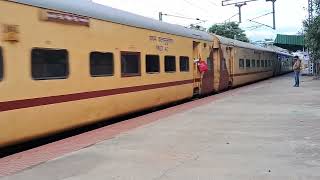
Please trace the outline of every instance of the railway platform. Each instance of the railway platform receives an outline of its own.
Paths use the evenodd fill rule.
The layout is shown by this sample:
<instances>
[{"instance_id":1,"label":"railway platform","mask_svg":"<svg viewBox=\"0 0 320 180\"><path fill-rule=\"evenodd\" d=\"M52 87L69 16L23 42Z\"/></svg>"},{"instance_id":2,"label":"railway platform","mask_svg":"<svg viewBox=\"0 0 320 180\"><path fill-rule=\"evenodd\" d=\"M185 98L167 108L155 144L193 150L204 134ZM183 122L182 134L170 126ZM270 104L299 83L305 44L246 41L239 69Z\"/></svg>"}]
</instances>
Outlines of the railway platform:
<instances>
[{"instance_id":1,"label":"railway platform","mask_svg":"<svg viewBox=\"0 0 320 180\"><path fill-rule=\"evenodd\" d=\"M0 180L136 180L257 180L320 180L320 81L309 77L302 77L301 88L292 88L293 80L291 74L280 77L274 78L212 96L183 104L112 125L33 149L0 159Z\"/></svg>"}]
</instances>

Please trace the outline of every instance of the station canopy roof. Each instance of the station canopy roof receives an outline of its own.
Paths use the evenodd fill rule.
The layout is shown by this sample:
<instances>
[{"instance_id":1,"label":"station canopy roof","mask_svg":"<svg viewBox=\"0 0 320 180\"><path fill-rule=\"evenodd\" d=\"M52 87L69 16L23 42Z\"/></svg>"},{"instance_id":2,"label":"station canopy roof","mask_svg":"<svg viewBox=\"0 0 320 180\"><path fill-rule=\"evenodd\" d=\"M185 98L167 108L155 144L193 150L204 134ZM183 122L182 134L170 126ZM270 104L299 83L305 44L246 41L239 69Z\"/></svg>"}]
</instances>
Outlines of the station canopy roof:
<instances>
[{"instance_id":1,"label":"station canopy roof","mask_svg":"<svg viewBox=\"0 0 320 180\"><path fill-rule=\"evenodd\" d=\"M277 36L275 40L274 45L287 49L292 51L303 50L303 49L305 45L304 40L304 36L302 35L289 35L277 34Z\"/></svg>"}]
</instances>

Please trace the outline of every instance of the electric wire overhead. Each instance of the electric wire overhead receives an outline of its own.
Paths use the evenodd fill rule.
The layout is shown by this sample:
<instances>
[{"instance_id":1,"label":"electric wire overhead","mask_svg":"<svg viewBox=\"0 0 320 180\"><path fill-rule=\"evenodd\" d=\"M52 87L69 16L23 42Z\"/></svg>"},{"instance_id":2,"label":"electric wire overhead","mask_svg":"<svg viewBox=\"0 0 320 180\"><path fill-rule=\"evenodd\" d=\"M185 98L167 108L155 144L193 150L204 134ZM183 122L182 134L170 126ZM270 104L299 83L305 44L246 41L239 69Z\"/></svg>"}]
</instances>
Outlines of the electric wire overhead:
<instances>
[{"instance_id":1,"label":"electric wire overhead","mask_svg":"<svg viewBox=\"0 0 320 180\"><path fill-rule=\"evenodd\" d=\"M242 14L241 10L242 6L248 5L247 4L248 2L259 1L257 0L221 0L222 6L226 6L235 5L239 10L239 23L242 23ZM257 17L253 19L250 19L249 21L257 24L265 26L270 27L275 30L276 29L276 25L275 8L275 4L276 0L266 0L266 2L272 2L272 5L273 9L272 13L265 14L267 15L272 14L273 14L273 27L270 26L253 20L256 19L261 18L259 17ZM263 15L261 17L266 16L264 15Z\"/></svg>"},{"instance_id":2,"label":"electric wire overhead","mask_svg":"<svg viewBox=\"0 0 320 180\"><path fill-rule=\"evenodd\" d=\"M248 19L248 21L259 25L257 26L252 26L256 28L252 29L250 30L252 30L265 26L266 27L274 29L274 27L268 25L255 21L255 20L268 15L271 14L273 14L273 12L270 12L265 14L252 18L253 19Z\"/></svg>"},{"instance_id":3,"label":"electric wire overhead","mask_svg":"<svg viewBox=\"0 0 320 180\"><path fill-rule=\"evenodd\" d=\"M247 5L247 2L258 1L256 0L223 0L222 2L222 6L226 6L235 5L237 8L238 6L239 12L239 23L242 23L242 14L241 10L242 6L243 6Z\"/></svg>"},{"instance_id":4,"label":"electric wire overhead","mask_svg":"<svg viewBox=\"0 0 320 180\"><path fill-rule=\"evenodd\" d=\"M166 16L173 17L177 18L190 20L194 20L202 22L207 22L207 20L203 20L199 18L192 18L178 15L174 15L161 12L159 14L159 20L162 21L163 20L162 16Z\"/></svg>"},{"instance_id":5,"label":"electric wire overhead","mask_svg":"<svg viewBox=\"0 0 320 180\"><path fill-rule=\"evenodd\" d=\"M171 14L163 13L164 12L159 12L159 21L163 21L163 16L167 16L177 18L190 20L194 20L197 21L197 22L190 25L198 25L202 23L206 23L208 21L198 18L187 17L182 15ZM207 13L213 13L207 9L204 8L198 5L190 0L181 0L183 1L189 5L193 8L197 8L198 10L205 11ZM208 4L213 5L211 6L217 7L218 5L214 2L212 0L208 0Z\"/></svg>"}]
</instances>

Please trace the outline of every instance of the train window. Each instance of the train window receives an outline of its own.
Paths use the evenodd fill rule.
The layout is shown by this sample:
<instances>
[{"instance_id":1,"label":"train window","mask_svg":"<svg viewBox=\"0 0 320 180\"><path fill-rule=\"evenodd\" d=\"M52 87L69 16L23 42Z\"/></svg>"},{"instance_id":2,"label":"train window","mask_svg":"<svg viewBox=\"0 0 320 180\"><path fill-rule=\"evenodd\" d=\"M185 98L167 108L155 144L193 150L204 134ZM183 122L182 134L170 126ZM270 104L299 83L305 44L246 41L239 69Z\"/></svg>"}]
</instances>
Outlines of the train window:
<instances>
[{"instance_id":1,"label":"train window","mask_svg":"<svg viewBox=\"0 0 320 180\"><path fill-rule=\"evenodd\" d=\"M122 77L140 76L140 53L138 52L121 52L121 69Z\"/></svg>"},{"instance_id":2,"label":"train window","mask_svg":"<svg viewBox=\"0 0 320 180\"><path fill-rule=\"evenodd\" d=\"M268 67L269 66L268 61L269 60L265 60L265 67Z\"/></svg>"},{"instance_id":3,"label":"train window","mask_svg":"<svg viewBox=\"0 0 320 180\"><path fill-rule=\"evenodd\" d=\"M256 67L256 60L253 59L252 62L252 66L253 68Z\"/></svg>"},{"instance_id":4,"label":"train window","mask_svg":"<svg viewBox=\"0 0 320 180\"><path fill-rule=\"evenodd\" d=\"M189 72L189 57L184 56L180 56L180 71L183 72Z\"/></svg>"},{"instance_id":5,"label":"train window","mask_svg":"<svg viewBox=\"0 0 320 180\"><path fill-rule=\"evenodd\" d=\"M0 82L3 78L3 71L4 73L3 66L3 59L2 50L0 47Z\"/></svg>"},{"instance_id":6,"label":"train window","mask_svg":"<svg viewBox=\"0 0 320 180\"><path fill-rule=\"evenodd\" d=\"M175 56L165 56L165 72L175 72L176 70L176 60Z\"/></svg>"},{"instance_id":7,"label":"train window","mask_svg":"<svg viewBox=\"0 0 320 180\"><path fill-rule=\"evenodd\" d=\"M160 71L160 60L158 55L146 55L146 72L149 73L159 73Z\"/></svg>"},{"instance_id":8,"label":"train window","mask_svg":"<svg viewBox=\"0 0 320 180\"><path fill-rule=\"evenodd\" d=\"M244 68L244 59L239 59L239 66L240 68Z\"/></svg>"},{"instance_id":9,"label":"train window","mask_svg":"<svg viewBox=\"0 0 320 180\"><path fill-rule=\"evenodd\" d=\"M272 65L272 60L269 60L269 67L273 66Z\"/></svg>"},{"instance_id":10,"label":"train window","mask_svg":"<svg viewBox=\"0 0 320 180\"><path fill-rule=\"evenodd\" d=\"M259 60L257 60L257 66L258 68L261 67L261 61Z\"/></svg>"},{"instance_id":11,"label":"train window","mask_svg":"<svg viewBox=\"0 0 320 180\"><path fill-rule=\"evenodd\" d=\"M251 60L250 59L246 59L246 67L249 68L251 67Z\"/></svg>"},{"instance_id":12,"label":"train window","mask_svg":"<svg viewBox=\"0 0 320 180\"><path fill-rule=\"evenodd\" d=\"M67 50L61 49L62 50L52 49L46 49L34 48L31 53L32 63L32 78L36 80L58 79L66 79L69 74L68 55L68 54Z\"/></svg>"},{"instance_id":13,"label":"train window","mask_svg":"<svg viewBox=\"0 0 320 180\"><path fill-rule=\"evenodd\" d=\"M90 72L91 76L95 77L112 76L114 73L114 67L113 54L111 53L93 52L91 52L90 55Z\"/></svg>"},{"instance_id":14,"label":"train window","mask_svg":"<svg viewBox=\"0 0 320 180\"><path fill-rule=\"evenodd\" d=\"M261 61L261 67L265 67L265 63L264 62L266 61L262 60Z\"/></svg>"}]
</instances>

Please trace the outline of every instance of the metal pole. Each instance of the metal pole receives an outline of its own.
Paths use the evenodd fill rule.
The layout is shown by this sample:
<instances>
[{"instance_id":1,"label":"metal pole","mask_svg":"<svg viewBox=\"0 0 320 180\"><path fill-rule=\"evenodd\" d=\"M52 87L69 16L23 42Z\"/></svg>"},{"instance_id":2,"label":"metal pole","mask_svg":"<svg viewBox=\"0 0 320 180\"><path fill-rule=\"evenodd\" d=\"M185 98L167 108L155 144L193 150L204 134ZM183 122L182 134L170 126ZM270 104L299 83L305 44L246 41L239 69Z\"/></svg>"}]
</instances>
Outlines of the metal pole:
<instances>
[{"instance_id":1,"label":"metal pole","mask_svg":"<svg viewBox=\"0 0 320 180\"><path fill-rule=\"evenodd\" d=\"M275 9L275 1L277 0L274 0L272 1L273 5L273 28L275 31L276 27L276 22Z\"/></svg>"},{"instance_id":2,"label":"metal pole","mask_svg":"<svg viewBox=\"0 0 320 180\"><path fill-rule=\"evenodd\" d=\"M308 22L310 25L313 20L313 0L308 0ZM310 49L306 50L308 51L310 64L312 64L313 68L311 73L314 75L316 74L316 66L315 61L314 63L311 55Z\"/></svg>"},{"instance_id":3,"label":"metal pole","mask_svg":"<svg viewBox=\"0 0 320 180\"><path fill-rule=\"evenodd\" d=\"M275 31L276 27L276 18L275 14L276 16L275 11L275 4L276 0L266 0L267 2L271 1L272 3L273 9L273 13L272 11L273 15L273 28Z\"/></svg>"},{"instance_id":4,"label":"metal pole","mask_svg":"<svg viewBox=\"0 0 320 180\"><path fill-rule=\"evenodd\" d=\"M159 12L159 21L163 21L163 13L161 12Z\"/></svg>"},{"instance_id":5,"label":"metal pole","mask_svg":"<svg viewBox=\"0 0 320 180\"><path fill-rule=\"evenodd\" d=\"M313 20L313 0L308 0L308 17L309 15L308 20L310 24Z\"/></svg>"},{"instance_id":6,"label":"metal pole","mask_svg":"<svg viewBox=\"0 0 320 180\"><path fill-rule=\"evenodd\" d=\"M237 4L234 6L238 7L239 11L239 23L242 23L242 18L241 7L248 4L244 3L239 3L241 4Z\"/></svg>"},{"instance_id":7,"label":"metal pole","mask_svg":"<svg viewBox=\"0 0 320 180\"><path fill-rule=\"evenodd\" d=\"M239 10L239 23L242 23L242 18L241 9L241 5L238 6Z\"/></svg>"}]
</instances>

